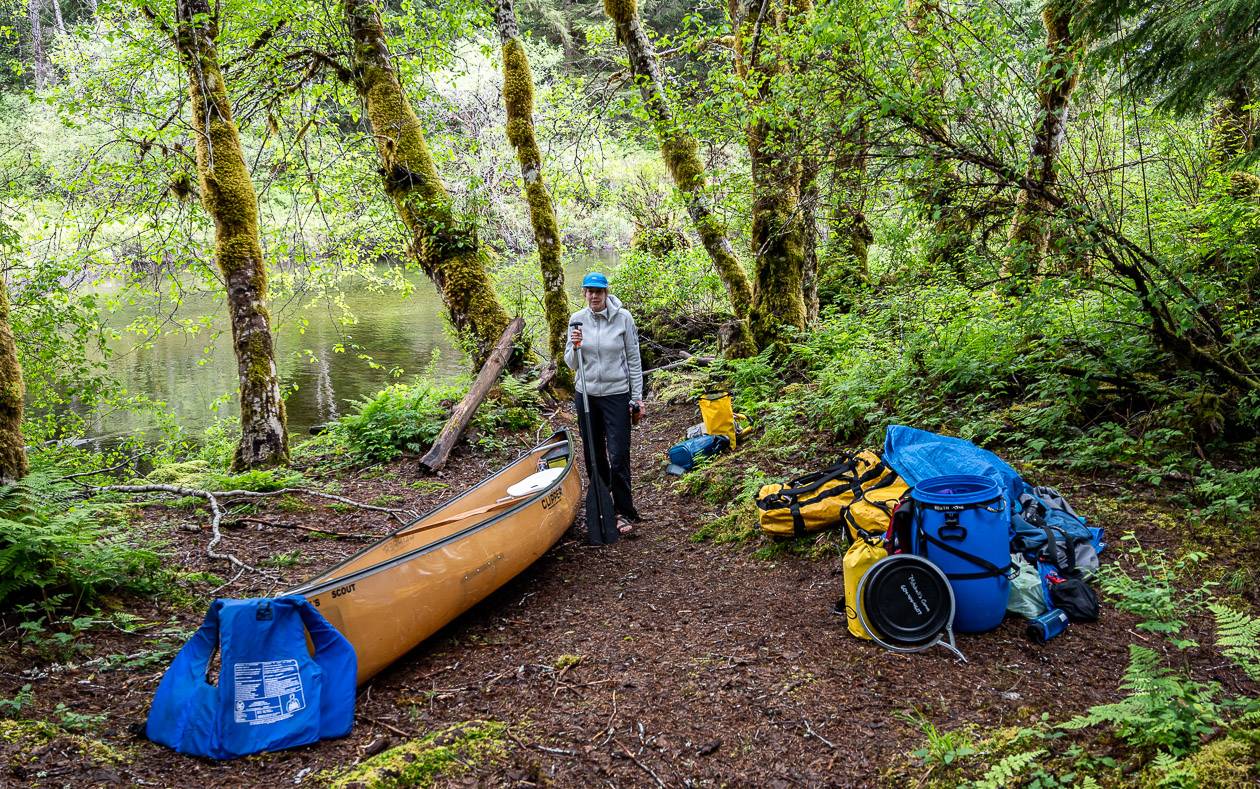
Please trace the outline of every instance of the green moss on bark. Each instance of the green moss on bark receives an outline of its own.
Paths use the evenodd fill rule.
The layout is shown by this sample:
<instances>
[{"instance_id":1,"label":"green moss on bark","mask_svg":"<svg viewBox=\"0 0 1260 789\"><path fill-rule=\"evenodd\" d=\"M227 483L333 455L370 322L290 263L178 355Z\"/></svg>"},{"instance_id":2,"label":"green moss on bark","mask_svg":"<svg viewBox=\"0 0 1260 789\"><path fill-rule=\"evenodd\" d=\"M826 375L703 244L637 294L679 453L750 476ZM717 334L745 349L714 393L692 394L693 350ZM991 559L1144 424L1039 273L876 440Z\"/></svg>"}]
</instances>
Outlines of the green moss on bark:
<instances>
[{"instance_id":1,"label":"green moss on bark","mask_svg":"<svg viewBox=\"0 0 1260 789\"><path fill-rule=\"evenodd\" d=\"M1021 189L1010 231L1010 252L1008 256L1008 272L1018 278L1037 275L1049 246L1052 208L1040 193L1057 184L1056 163L1065 140L1068 105L1079 79L1085 43L1071 29L1072 5L1064 0L1053 0L1044 7L1042 16L1046 31L1047 58L1039 71L1036 96L1039 108L1026 180L1039 186L1039 190Z\"/></svg>"},{"instance_id":2,"label":"green moss on bark","mask_svg":"<svg viewBox=\"0 0 1260 789\"><path fill-rule=\"evenodd\" d=\"M177 50L188 76L193 122L196 129L196 156L203 204L215 223L216 261L225 281L234 349L238 364L242 434L232 463L235 470L288 464L289 454L284 405L280 395L269 316L265 304L267 296L266 269L259 237L257 200L234 120L214 41L218 33L207 0L178 0Z\"/></svg>"},{"instance_id":3,"label":"green moss on bark","mask_svg":"<svg viewBox=\"0 0 1260 789\"><path fill-rule=\"evenodd\" d=\"M26 475L28 466L22 427L25 390L15 342L10 323L10 309L6 285L0 275L0 484L16 481Z\"/></svg>"},{"instance_id":4,"label":"green moss on bark","mask_svg":"<svg viewBox=\"0 0 1260 789\"><path fill-rule=\"evenodd\" d=\"M352 39L355 86L363 102L376 144L385 187L411 237L411 252L438 289L455 330L470 342L474 366L479 368L510 320L494 292L475 230L456 215L452 201L436 169L421 126L395 72L378 9L372 0L344 0L343 8Z\"/></svg>"},{"instance_id":5,"label":"green moss on bark","mask_svg":"<svg viewBox=\"0 0 1260 789\"><path fill-rule=\"evenodd\" d=\"M504 78L503 95L506 112L507 136L516 153L538 254L544 289L544 313L548 328L548 352L555 371L550 384L557 395L567 394L573 388L573 373L562 361L566 341L569 306L564 290L563 253L560 233L552 199L542 175L541 151L538 146L533 123L534 91L532 72L523 44L516 35L517 25L511 0L500 0L495 11L503 42L502 51Z\"/></svg>"},{"instance_id":6,"label":"green moss on bark","mask_svg":"<svg viewBox=\"0 0 1260 789\"><path fill-rule=\"evenodd\" d=\"M746 322L752 299L752 288L746 272L734 254L724 226L714 214L706 191L705 176L696 141L677 123L666 97L658 57L640 22L635 0L605 0L605 12L615 24L618 39L624 46L648 116L658 137L663 159L687 206L688 213L717 272L725 285L736 319L725 353L730 356L745 356L757 352Z\"/></svg>"}]
</instances>

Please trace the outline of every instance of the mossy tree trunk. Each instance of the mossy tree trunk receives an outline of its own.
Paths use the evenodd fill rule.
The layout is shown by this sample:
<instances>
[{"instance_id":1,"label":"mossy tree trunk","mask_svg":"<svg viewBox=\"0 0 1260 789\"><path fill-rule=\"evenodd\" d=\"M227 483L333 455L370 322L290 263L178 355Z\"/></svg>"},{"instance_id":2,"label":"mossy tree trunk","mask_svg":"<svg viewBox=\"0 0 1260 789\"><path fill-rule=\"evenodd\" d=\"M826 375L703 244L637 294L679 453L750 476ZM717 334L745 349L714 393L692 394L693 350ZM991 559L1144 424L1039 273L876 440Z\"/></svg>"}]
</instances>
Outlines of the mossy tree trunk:
<instances>
[{"instance_id":1,"label":"mossy tree trunk","mask_svg":"<svg viewBox=\"0 0 1260 789\"><path fill-rule=\"evenodd\" d=\"M284 405L280 392L269 316L266 306L267 278L258 229L257 199L233 117L215 44L219 26L208 0L177 0L176 46L188 76L194 128L196 132L196 156L203 204L215 223L216 262L226 285L234 351L238 362L242 435L232 463L235 470L287 464L289 455Z\"/></svg>"},{"instance_id":2,"label":"mossy tree trunk","mask_svg":"<svg viewBox=\"0 0 1260 789\"><path fill-rule=\"evenodd\" d=\"M1040 68L1036 87L1038 110L1027 175L1029 181L1038 185L1036 190L1020 190L1010 232L1009 272L1018 279L1037 275L1049 246L1051 207L1042 195L1057 183L1056 164L1065 140L1069 102L1079 80L1084 44L1071 30L1071 5L1069 0L1050 0L1043 10L1042 16L1046 31L1047 58Z\"/></svg>"},{"instance_id":3,"label":"mossy tree trunk","mask_svg":"<svg viewBox=\"0 0 1260 789\"><path fill-rule=\"evenodd\" d=\"M25 390L16 345L10 324L9 305L6 286L0 275L0 484L6 484L20 479L26 475L28 468L22 426Z\"/></svg>"},{"instance_id":4,"label":"mossy tree trunk","mask_svg":"<svg viewBox=\"0 0 1260 789\"><path fill-rule=\"evenodd\" d=\"M962 182L952 161L933 149L910 185L924 218L931 223L932 231L927 243L926 255L930 263L948 266L960 280L965 276L965 263L976 221L960 200ZM941 10L939 0L910 0L907 24L913 77L924 97L923 109L929 116L925 121L942 133L946 133L947 121L937 110L945 103L945 75L938 52L940 44L938 39Z\"/></svg>"},{"instance_id":5,"label":"mossy tree trunk","mask_svg":"<svg viewBox=\"0 0 1260 789\"><path fill-rule=\"evenodd\" d=\"M1255 149L1259 124L1256 111L1252 107L1256 102L1254 92L1246 82L1239 82L1217 106L1213 114L1211 133L1211 152L1214 162L1219 166L1226 166L1236 158Z\"/></svg>"},{"instance_id":6,"label":"mossy tree trunk","mask_svg":"<svg viewBox=\"0 0 1260 789\"><path fill-rule=\"evenodd\" d=\"M746 133L750 158L753 193L751 239L754 256L754 295L749 317L750 330L759 349L781 341L787 328L802 329L807 323L807 311L803 287L805 256L802 219L799 210L801 166L792 159L790 123L775 123L769 119L786 115L778 112L757 112ZM749 99L755 107L769 103L776 76L786 72L787 65L774 46L765 44L766 39L782 33L792 14L805 9L788 8L780 2L751 2L747 0L731 0L729 9L735 34L735 67L749 88Z\"/></svg>"},{"instance_id":7,"label":"mossy tree trunk","mask_svg":"<svg viewBox=\"0 0 1260 789\"><path fill-rule=\"evenodd\" d=\"M715 214L706 191L706 177L696 141L678 123L668 102L658 57L642 26L635 0L604 0L606 15L614 22L618 40L625 47L632 73L639 88L645 109L658 136L664 161L677 187L683 195L690 218L726 289L737 321L725 352L732 356L748 355L755 352L746 322L753 299L753 290L746 272L734 254L725 227Z\"/></svg>"},{"instance_id":8,"label":"mossy tree trunk","mask_svg":"<svg viewBox=\"0 0 1260 789\"><path fill-rule=\"evenodd\" d=\"M385 188L410 234L412 254L439 291L454 329L470 344L474 366L479 368L510 320L493 290L475 228L458 218L452 200L440 178L427 145L421 125L403 89L393 64L378 8L373 0L343 0L344 17L351 37L354 81L375 139Z\"/></svg>"},{"instance_id":9,"label":"mossy tree trunk","mask_svg":"<svg viewBox=\"0 0 1260 789\"><path fill-rule=\"evenodd\" d=\"M533 120L534 85L529 61L520 37L519 26L512 0L497 0L494 7L495 18L501 41L504 78L503 95L506 112L507 137L516 152L538 253L544 291L544 312L548 328L548 346L552 375L549 385L560 395L573 390L573 373L562 361L568 331L569 303L565 293L561 238L552 198L542 176L541 153L537 142Z\"/></svg>"}]
</instances>

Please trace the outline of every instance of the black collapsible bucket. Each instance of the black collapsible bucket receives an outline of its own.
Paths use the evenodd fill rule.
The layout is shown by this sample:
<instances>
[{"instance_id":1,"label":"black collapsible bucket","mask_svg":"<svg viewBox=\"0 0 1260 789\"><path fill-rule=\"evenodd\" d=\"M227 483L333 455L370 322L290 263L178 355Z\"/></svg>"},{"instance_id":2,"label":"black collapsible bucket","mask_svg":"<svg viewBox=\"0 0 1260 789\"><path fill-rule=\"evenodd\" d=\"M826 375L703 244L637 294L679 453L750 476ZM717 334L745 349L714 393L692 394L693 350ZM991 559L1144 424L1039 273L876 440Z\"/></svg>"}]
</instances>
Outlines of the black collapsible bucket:
<instances>
[{"instance_id":1,"label":"black collapsible bucket","mask_svg":"<svg viewBox=\"0 0 1260 789\"><path fill-rule=\"evenodd\" d=\"M859 620L876 643L892 651L903 652L919 652L940 644L965 661L965 657L954 646L952 627L955 610L954 596L948 580L943 572L929 560L912 554L896 554L877 561L862 577L857 592L857 609Z\"/></svg>"}]
</instances>

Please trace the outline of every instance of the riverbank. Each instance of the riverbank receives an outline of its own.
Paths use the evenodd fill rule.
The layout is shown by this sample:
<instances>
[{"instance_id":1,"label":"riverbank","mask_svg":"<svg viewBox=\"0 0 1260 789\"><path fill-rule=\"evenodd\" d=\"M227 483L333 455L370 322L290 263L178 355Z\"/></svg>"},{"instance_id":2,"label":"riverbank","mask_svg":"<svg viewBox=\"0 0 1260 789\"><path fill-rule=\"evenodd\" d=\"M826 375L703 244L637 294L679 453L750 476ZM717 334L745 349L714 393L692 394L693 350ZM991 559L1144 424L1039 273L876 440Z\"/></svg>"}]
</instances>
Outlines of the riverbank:
<instances>
[{"instance_id":1,"label":"riverbank","mask_svg":"<svg viewBox=\"0 0 1260 789\"><path fill-rule=\"evenodd\" d=\"M30 694L16 718L47 723L23 727L6 721L1 744L8 780L31 786L142 785L226 786L325 785L338 774L394 746L440 732L454 759L412 757L454 781L498 785L868 785L917 778L934 769L911 753L922 744L924 719L942 731L1028 726L1047 713L1060 720L1117 696L1137 618L1108 606L1100 623L1076 626L1043 647L1024 639L1022 621L1009 620L993 633L958 638L969 663L959 664L942 649L916 655L893 655L848 636L841 618L829 612L841 585L838 560L780 553L769 560L754 557L751 545L696 541L697 531L728 511L731 503L686 493L662 470L663 452L694 418L693 406L651 403L651 419L636 432L634 461L644 523L638 538L601 550L583 545L580 523L535 565L373 680L359 695L355 730L344 740L222 764L180 756L139 736L149 701L174 648L194 629L228 567L205 557L204 514L192 509L147 507L143 526L184 569L220 576L188 583L184 603L118 600L134 627L100 626L82 635L83 647L65 660L43 660L10 629L0 660L0 699ZM240 597L274 593L359 548L361 541L317 539L293 525L356 535L387 531L387 516L290 501L260 505L251 522L226 532L222 549L266 569L270 577L246 574L217 594ZM422 511L455 494L515 454L509 447L490 457L459 449L443 478L420 478L412 458L336 477L341 496ZM1116 480L1062 476L1051 481L1073 491L1073 502L1113 537L1132 529L1148 549L1177 549L1181 535L1160 525L1171 516L1157 500L1115 505ZM1225 677L1233 690L1256 690L1237 675L1212 664L1214 652L1189 654L1194 669ZM758 448L750 445L731 461L753 463ZM572 426L572 414L548 413L551 424ZM1105 561L1132 561L1124 551L1112 549ZM302 470L312 481L327 482L316 467Z\"/></svg>"}]
</instances>

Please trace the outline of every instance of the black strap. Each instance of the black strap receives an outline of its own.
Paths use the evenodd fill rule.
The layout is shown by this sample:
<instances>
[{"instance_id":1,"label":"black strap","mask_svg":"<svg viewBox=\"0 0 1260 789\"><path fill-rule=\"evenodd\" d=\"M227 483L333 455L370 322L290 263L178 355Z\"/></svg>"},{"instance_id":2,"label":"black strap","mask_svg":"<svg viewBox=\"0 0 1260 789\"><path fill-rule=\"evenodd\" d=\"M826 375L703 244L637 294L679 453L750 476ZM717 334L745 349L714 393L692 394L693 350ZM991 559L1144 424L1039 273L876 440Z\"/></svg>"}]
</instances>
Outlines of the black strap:
<instances>
[{"instance_id":1,"label":"black strap","mask_svg":"<svg viewBox=\"0 0 1260 789\"><path fill-rule=\"evenodd\" d=\"M962 551L941 540L921 529L920 534L929 544L934 545L957 557L983 568L983 571L974 573L946 573L947 578L954 580L971 580L1002 576L1010 572L1012 566L1009 561L1005 567L1000 568L983 558Z\"/></svg>"},{"instance_id":2,"label":"black strap","mask_svg":"<svg viewBox=\"0 0 1260 789\"><path fill-rule=\"evenodd\" d=\"M806 525L800 510L800 503L794 499L789 506L790 511L793 521L793 528L794 536L799 537L806 535Z\"/></svg>"},{"instance_id":3,"label":"black strap","mask_svg":"<svg viewBox=\"0 0 1260 789\"><path fill-rule=\"evenodd\" d=\"M872 545L883 541L883 536L886 532L886 528L876 532L869 532L858 525L852 511L853 507L860 501L864 501L891 518L893 508L884 502L868 498L868 495L874 491L893 485L899 478L895 471L891 471L881 458L866 472L859 476L852 485L853 499L844 509L844 519L849 531L856 534L867 543ZM878 479L877 483L867 488L862 487L873 479ZM886 475L880 478L887 471Z\"/></svg>"}]
</instances>

